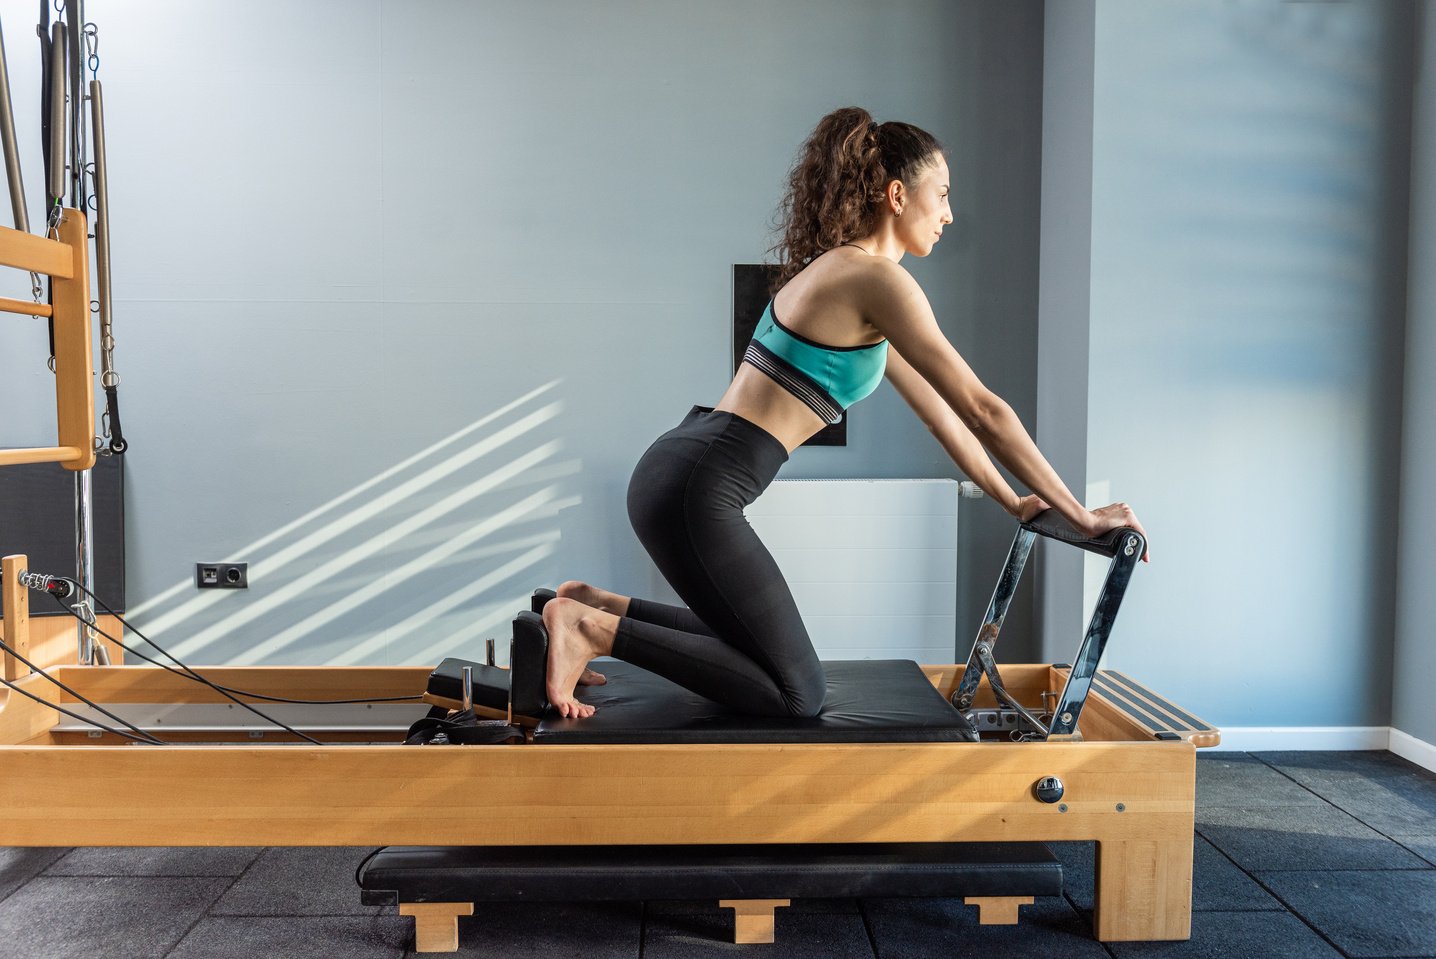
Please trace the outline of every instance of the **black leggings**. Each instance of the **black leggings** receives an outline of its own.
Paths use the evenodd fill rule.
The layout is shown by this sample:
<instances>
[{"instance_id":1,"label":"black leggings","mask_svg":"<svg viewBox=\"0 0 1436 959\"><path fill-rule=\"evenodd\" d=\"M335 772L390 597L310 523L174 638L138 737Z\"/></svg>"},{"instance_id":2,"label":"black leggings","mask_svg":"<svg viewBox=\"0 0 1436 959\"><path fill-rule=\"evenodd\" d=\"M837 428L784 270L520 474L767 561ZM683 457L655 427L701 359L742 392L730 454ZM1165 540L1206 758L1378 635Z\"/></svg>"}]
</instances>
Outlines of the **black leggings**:
<instances>
[{"instance_id":1,"label":"black leggings","mask_svg":"<svg viewBox=\"0 0 1436 959\"><path fill-rule=\"evenodd\" d=\"M781 717L812 717L821 709L826 689L824 674L790 591L772 557L742 513L768 485L789 455L775 436L734 414L695 407L679 426L660 437L641 458L629 483L627 503L632 526L657 567L688 608L634 598L619 625L612 655L664 677L696 693L746 714Z\"/></svg>"}]
</instances>

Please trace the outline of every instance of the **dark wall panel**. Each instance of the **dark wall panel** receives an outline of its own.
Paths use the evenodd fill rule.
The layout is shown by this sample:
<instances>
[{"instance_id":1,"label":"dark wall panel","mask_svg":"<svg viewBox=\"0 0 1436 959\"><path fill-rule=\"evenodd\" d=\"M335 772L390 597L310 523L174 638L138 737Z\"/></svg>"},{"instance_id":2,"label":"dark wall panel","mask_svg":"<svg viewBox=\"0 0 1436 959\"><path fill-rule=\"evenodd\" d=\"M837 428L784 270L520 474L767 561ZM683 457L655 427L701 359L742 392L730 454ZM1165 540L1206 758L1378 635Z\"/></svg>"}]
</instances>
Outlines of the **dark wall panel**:
<instances>
[{"instance_id":1,"label":"dark wall panel","mask_svg":"<svg viewBox=\"0 0 1436 959\"><path fill-rule=\"evenodd\" d=\"M34 464L0 468L0 555L26 554L31 571L74 578L76 574L75 519L76 474L56 464ZM95 593L117 612L125 611L123 486L124 456L100 456L93 470L93 525L95 549ZM69 615L52 600L32 595L31 615Z\"/></svg>"}]
</instances>

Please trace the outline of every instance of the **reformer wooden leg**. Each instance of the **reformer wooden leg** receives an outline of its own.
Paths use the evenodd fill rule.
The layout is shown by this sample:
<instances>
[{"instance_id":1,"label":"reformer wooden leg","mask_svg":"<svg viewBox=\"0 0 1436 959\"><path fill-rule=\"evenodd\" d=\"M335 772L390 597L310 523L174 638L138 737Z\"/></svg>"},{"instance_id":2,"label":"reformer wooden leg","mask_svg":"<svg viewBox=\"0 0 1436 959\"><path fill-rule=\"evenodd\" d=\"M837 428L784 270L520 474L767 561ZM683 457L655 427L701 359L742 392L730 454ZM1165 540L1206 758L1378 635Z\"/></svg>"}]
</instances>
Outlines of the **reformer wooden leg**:
<instances>
[{"instance_id":1,"label":"reformer wooden leg","mask_svg":"<svg viewBox=\"0 0 1436 959\"><path fill-rule=\"evenodd\" d=\"M474 914L473 903L400 903L399 914L415 917L415 952L455 952L458 948L458 932L457 917Z\"/></svg>"},{"instance_id":2,"label":"reformer wooden leg","mask_svg":"<svg viewBox=\"0 0 1436 959\"><path fill-rule=\"evenodd\" d=\"M1096 851L1094 928L1098 941L1177 941L1190 939L1194 840L1189 834L1181 839L1146 841L1098 841Z\"/></svg>"},{"instance_id":3,"label":"reformer wooden leg","mask_svg":"<svg viewBox=\"0 0 1436 959\"><path fill-rule=\"evenodd\" d=\"M775 909L790 906L791 899L771 899L769 900L723 900L719 902L720 908L731 908L735 910L735 927L734 942L738 944L761 943L774 943Z\"/></svg>"},{"instance_id":4,"label":"reformer wooden leg","mask_svg":"<svg viewBox=\"0 0 1436 959\"><path fill-rule=\"evenodd\" d=\"M968 897L964 899L965 904L978 906L979 912L979 925L1014 925L1019 923L1019 908L1024 905L1032 905L1035 901L1034 897Z\"/></svg>"}]
</instances>

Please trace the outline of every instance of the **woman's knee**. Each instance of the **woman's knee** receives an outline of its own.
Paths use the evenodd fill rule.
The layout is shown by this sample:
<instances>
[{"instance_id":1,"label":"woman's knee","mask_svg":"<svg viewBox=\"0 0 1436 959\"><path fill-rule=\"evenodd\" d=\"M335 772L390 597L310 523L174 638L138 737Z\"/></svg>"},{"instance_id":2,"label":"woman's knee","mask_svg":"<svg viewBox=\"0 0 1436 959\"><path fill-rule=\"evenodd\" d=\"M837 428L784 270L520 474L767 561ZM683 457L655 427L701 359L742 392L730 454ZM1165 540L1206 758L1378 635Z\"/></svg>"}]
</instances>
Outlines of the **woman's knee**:
<instances>
[{"instance_id":1,"label":"woman's knee","mask_svg":"<svg viewBox=\"0 0 1436 959\"><path fill-rule=\"evenodd\" d=\"M788 718L814 718L821 712L826 696L826 679L820 675L815 679L810 679L800 685L790 687L784 698Z\"/></svg>"}]
</instances>

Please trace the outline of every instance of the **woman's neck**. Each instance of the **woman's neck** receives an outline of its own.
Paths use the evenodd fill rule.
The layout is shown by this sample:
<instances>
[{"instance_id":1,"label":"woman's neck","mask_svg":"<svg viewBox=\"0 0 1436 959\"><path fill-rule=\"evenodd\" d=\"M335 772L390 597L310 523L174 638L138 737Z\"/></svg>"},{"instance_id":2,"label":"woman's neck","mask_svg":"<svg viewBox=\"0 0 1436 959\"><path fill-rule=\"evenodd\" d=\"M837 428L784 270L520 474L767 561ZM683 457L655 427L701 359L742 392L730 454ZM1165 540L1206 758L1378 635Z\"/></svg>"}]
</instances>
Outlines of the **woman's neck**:
<instances>
[{"instance_id":1,"label":"woman's neck","mask_svg":"<svg viewBox=\"0 0 1436 959\"><path fill-rule=\"evenodd\" d=\"M877 229L867 236L850 241L850 245L856 246L871 255L882 256L899 263L906 252L904 244L897 237L891 217L883 217Z\"/></svg>"}]
</instances>

